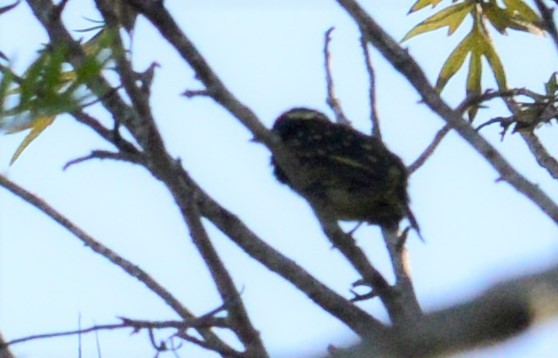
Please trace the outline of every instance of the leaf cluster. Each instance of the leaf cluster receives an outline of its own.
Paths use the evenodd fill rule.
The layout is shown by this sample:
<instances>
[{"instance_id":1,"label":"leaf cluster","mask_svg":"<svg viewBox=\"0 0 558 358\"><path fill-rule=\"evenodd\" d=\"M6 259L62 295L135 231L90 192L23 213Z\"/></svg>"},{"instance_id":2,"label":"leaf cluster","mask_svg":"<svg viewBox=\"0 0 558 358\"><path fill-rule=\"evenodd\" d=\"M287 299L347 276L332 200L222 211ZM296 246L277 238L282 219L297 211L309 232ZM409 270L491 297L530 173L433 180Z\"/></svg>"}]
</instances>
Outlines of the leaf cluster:
<instances>
[{"instance_id":1,"label":"leaf cluster","mask_svg":"<svg viewBox=\"0 0 558 358\"><path fill-rule=\"evenodd\" d=\"M89 41L83 45L83 50L87 55L79 67L73 69L68 62L68 48L64 46L47 45L39 52L36 60L19 76L8 65L0 67L2 74L0 82L0 130L9 134L31 129L12 157L11 164L15 161L27 146L51 124L56 119L58 115L76 110L86 105L86 101L93 95L85 89L85 85L102 71L111 57L101 58L101 52L110 48L111 38L109 31L101 31Z\"/></svg>"},{"instance_id":2,"label":"leaf cluster","mask_svg":"<svg viewBox=\"0 0 558 358\"><path fill-rule=\"evenodd\" d=\"M415 36L444 27L448 27L448 36L452 35L464 22L465 18L469 17L472 21L471 29L450 54L443 65L436 82L436 88L441 92L448 82L463 66L468 57L469 63L466 85L467 96L480 96L483 89L481 83L483 68L482 58L486 59L489 68L494 75L498 88L504 90L508 89L504 66L491 39L491 35L487 25L489 24L500 34L505 35L509 29L543 35L543 25L540 16L522 0L503 0L499 2L495 0L453 0L451 5L432 15L414 27L404 36L403 42ZM429 5L435 7L443 0L419 0L410 8L410 13L418 11ZM472 108L469 112L470 119L475 117L477 108Z\"/></svg>"}]
</instances>

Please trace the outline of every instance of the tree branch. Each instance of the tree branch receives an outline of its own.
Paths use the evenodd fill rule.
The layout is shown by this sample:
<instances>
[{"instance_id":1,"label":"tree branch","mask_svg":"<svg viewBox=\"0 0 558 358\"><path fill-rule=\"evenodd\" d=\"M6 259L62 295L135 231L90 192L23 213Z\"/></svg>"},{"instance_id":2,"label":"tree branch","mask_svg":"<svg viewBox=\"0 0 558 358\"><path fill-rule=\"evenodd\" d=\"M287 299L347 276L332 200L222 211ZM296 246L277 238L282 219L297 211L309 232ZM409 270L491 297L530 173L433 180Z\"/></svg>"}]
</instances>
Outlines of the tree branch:
<instances>
[{"instance_id":1,"label":"tree branch","mask_svg":"<svg viewBox=\"0 0 558 358\"><path fill-rule=\"evenodd\" d=\"M333 79L332 75L331 62L331 57L329 47L331 40L331 35L335 28L331 27L325 32L324 39L324 65L325 71L327 94L326 101L327 105L331 108L335 115L336 121L338 123L350 125L350 122L345 115L342 109L340 102L335 94L335 88Z\"/></svg>"},{"instance_id":2,"label":"tree branch","mask_svg":"<svg viewBox=\"0 0 558 358\"><path fill-rule=\"evenodd\" d=\"M89 247L95 252L104 257L127 273L141 282L164 301L168 305L181 317L186 320L193 320L197 318L185 307L168 291L163 287L148 274L140 268L108 248L87 234L67 218L61 214L40 198L19 186L2 175L0 175L0 185L12 193L41 211L70 232L81 241L84 245ZM228 348L226 344L219 339L216 335L209 330L200 328L199 332L208 342L217 347Z\"/></svg>"},{"instance_id":3,"label":"tree branch","mask_svg":"<svg viewBox=\"0 0 558 358\"><path fill-rule=\"evenodd\" d=\"M387 327L347 300L321 283L303 268L287 257L283 255L258 237L235 215L219 205L205 192L191 181L187 174L183 174L185 182L192 186L202 214L250 256L258 261L266 267L290 282L317 304L352 329L358 335L374 339L385 334Z\"/></svg>"},{"instance_id":4,"label":"tree branch","mask_svg":"<svg viewBox=\"0 0 558 358\"><path fill-rule=\"evenodd\" d=\"M128 4L144 15L157 29L161 34L178 52L183 59L193 68L201 82L205 85L208 95L221 105L237 118L244 125L251 131L254 136L255 140L260 141L270 147L276 147L278 141L274 138L258 119L256 115L246 106L241 103L224 85L194 45L185 35L180 29L172 17L164 7L162 1L138 0L128 0Z\"/></svg>"},{"instance_id":5,"label":"tree branch","mask_svg":"<svg viewBox=\"0 0 558 358\"><path fill-rule=\"evenodd\" d=\"M119 152L113 152L102 150L93 150L89 155L83 156L69 161L63 166L63 170L65 170L72 166L89 160L96 159L108 159L122 161L126 161L131 163L140 164L142 163L144 158L140 155L133 155L125 153Z\"/></svg>"},{"instance_id":6,"label":"tree branch","mask_svg":"<svg viewBox=\"0 0 558 358\"><path fill-rule=\"evenodd\" d=\"M233 329L246 348L245 354L250 357L269 357L260 338L259 333L253 326L249 318L245 307L239 293L236 289L232 278L214 248L202 224L196 201L193 196L189 197L181 198L177 201L189 230L194 243L207 266L217 287L223 302L229 302L227 310L229 313Z\"/></svg>"},{"instance_id":7,"label":"tree branch","mask_svg":"<svg viewBox=\"0 0 558 358\"><path fill-rule=\"evenodd\" d=\"M26 342L37 340L86 334L101 331L124 329L132 329L134 334L141 330L166 329L173 328L182 331L192 328L210 328L219 327L228 328L229 326L225 318L209 317L205 315L192 320L178 321L158 321L136 320L123 317L119 317L121 323L112 324L96 325L86 328L75 330L40 334L32 335L16 339L6 342L0 344L0 351L14 345Z\"/></svg>"},{"instance_id":8,"label":"tree branch","mask_svg":"<svg viewBox=\"0 0 558 358\"><path fill-rule=\"evenodd\" d=\"M423 165L424 165L429 158L434 152L435 150L442 141L446 134L450 132L451 126L447 124L439 130L436 134L432 141L419 156L414 162L407 167L407 170L409 174L413 173L417 170Z\"/></svg>"},{"instance_id":9,"label":"tree branch","mask_svg":"<svg viewBox=\"0 0 558 358\"><path fill-rule=\"evenodd\" d=\"M8 344L3 337L1 333L0 334L0 358L15 358L15 357L11 352L8 347Z\"/></svg>"},{"instance_id":10,"label":"tree branch","mask_svg":"<svg viewBox=\"0 0 558 358\"><path fill-rule=\"evenodd\" d=\"M379 297L384 305L394 326L401 326L413 321L419 313L421 312L411 287L411 291L408 290L409 284L404 287L405 296L401 295L403 289L396 291L392 285L391 287L381 273L371 264L362 250L356 245L355 241L352 237L341 230L336 220L331 219L328 215L314 208L315 212L326 235L332 243L345 257L362 277L362 281L368 285L373 289L373 293ZM409 298L413 299L408 302L405 300Z\"/></svg>"},{"instance_id":11,"label":"tree branch","mask_svg":"<svg viewBox=\"0 0 558 358\"><path fill-rule=\"evenodd\" d=\"M558 30L555 23L553 15L553 10L555 9L551 9L541 0L534 0L537 7L541 15L542 20L546 30L552 39L557 50L558 50Z\"/></svg>"},{"instance_id":12,"label":"tree branch","mask_svg":"<svg viewBox=\"0 0 558 358\"><path fill-rule=\"evenodd\" d=\"M383 347L390 347L387 352L378 347L377 342L364 342L347 350L336 350L335 358L386 356L395 358L445 356L454 352L507 339L524 331L534 322L558 316L558 307L555 303L558 299L558 266L540 273L506 281L495 285L484 293L470 301L439 311L426 314L414 324L394 330L388 338L389 343L384 342Z\"/></svg>"},{"instance_id":13,"label":"tree branch","mask_svg":"<svg viewBox=\"0 0 558 358\"><path fill-rule=\"evenodd\" d=\"M399 302L399 306L405 309L404 313L406 321L406 325L421 317L422 313L418 300L416 296L411 278L406 247L405 243L408 233L408 229L399 235L397 230L391 230L382 228L382 233L390 258L395 278L395 283L391 288L395 293L393 298Z\"/></svg>"},{"instance_id":14,"label":"tree branch","mask_svg":"<svg viewBox=\"0 0 558 358\"><path fill-rule=\"evenodd\" d=\"M554 179L558 179L558 161L549 153L536 135L536 134L531 131L521 131L520 134L528 146L531 152L541 167L547 170L547 171Z\"/></svg>"},{"instance_id":15,"label":"tree branch","mask_svg":"<svg viewBox=\"0 0 558 358\"><path fill-rule=\"evenodd\" d=\"M379 118L377 109L376 100L376 78L370 54L368 47L368 42L365 38L365 35L361 33L360 42L364 57L365 65L368 74L369 80L369 95L370 117L372 125L372 136L373 136L381 140L381 130Z\"/></svg>"}]
</instances>

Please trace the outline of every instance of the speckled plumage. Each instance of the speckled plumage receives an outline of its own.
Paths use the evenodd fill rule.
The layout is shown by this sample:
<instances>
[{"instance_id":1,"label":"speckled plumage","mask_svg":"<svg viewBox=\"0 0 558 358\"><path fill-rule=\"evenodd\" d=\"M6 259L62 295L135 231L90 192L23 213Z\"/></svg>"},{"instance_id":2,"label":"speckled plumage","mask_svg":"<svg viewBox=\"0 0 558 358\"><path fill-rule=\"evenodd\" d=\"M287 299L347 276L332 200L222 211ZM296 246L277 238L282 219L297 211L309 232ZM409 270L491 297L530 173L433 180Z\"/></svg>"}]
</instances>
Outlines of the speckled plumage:
<instances>
[{"instance_id":1,"label":"speckled plumage","mask_svg":"<svg viewBox=\"0 0 558 358\"><path fill-rule=\"evenodd\" d=\"M286 172L279 164L276 158L272 158L274 173L279 181L288 185L295 191L326 210L339 220L350 220L363 221L388 227L394 227L407 215L413 226L418 227L408 208L409 199L407 193L407 171L399 157L389 151L379 139L361 133L345 125L330 122L324 114L304 108L295 108L284 113L277 119L272 129L298 165L296 169L304 175L305 180L297 182L302 186L295 185Z\"/></svg>"}]
</instances>

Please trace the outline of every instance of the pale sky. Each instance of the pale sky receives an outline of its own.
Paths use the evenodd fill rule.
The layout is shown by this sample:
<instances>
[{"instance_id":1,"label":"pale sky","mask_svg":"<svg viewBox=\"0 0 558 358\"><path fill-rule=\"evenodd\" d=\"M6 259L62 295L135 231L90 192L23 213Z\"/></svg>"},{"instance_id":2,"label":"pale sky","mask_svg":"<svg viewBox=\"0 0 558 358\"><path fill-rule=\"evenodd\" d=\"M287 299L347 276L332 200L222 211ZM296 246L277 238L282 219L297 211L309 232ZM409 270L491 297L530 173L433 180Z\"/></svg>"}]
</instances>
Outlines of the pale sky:
<instances>
[{"instance_id":1,"label":"pale sky","mask_svg":"<svg viewBox=\"0 0 558 358\"><path fill-rule=\"evenodd\" d=\"M335 1L226 1L166 1L166 6L232 92L269 126L280 113L297 105L315 108L332 115L326 106L323 61L323 32L335 25L331 49L337 93L349 118L359 130L369 132L366 74L363 65L357 28ZM451 133L427 164L410 178L410 197L426 243L412 236L409 243L412 272L419 300L426 311L443 308L474 296L499 280L543 269L558 260L558 243L555 225L539 209L505 183L496 183L497 175L467 143ZM142 168L118 162L90 161L62 172L62 166L70 160L108 146L87 129L66 116L61 116L23 154L11 168L7 163L25 133L0 137L0 164L3 174L42 197L101 242L147 271L199 315L221 305L208 273L196 253L176 207L166 189ZM132 56L137 70L146 69L153 60L162 64L155 77L152 106L169 151L181 159L186 169L219 203L236 214L261 237L338 292L350 298L349 287L359 277L326 240L306 202L273 178L267 149L250 141L251 135L234 118L206 98L186 99L179 94L188 89L201 89L191 70L143 19L138 20ZM29 205L0 188L0 330L7 339L42 333L77 329L78 316L84 326L117 322L116 316L152 320L177 319L173 312L144 286L80 244L77 239ZM207 222L209 233L242 292L251 317L273 357L286 357L323 354L329 344L341 346L355 339L348 329L318 308L291 285L244 254ZM374 51L373 60L377 75L378 107L385 143L409 165L444 123L418 101L420 96ZM513 32L506 37L494 36L513 87L527 87L539 91L557 65L555 50L549 39ZM12 59L17 69L25 68L34 59L36 48L47 40L23 3L15 10L0 17L0 50ZM558 350L557 321L542 324L500 347L475 352L474 357L542 357ZM540 185L554 200L558 200L555 185L544 171L538 167L519 136L509 135L501 143L496 125L482 132L528 179ZM463 28L448 40L444 29L404 43L426 71L432 82L451 49L466 33ZM398 40L430 11L406 16L412 1L368 1L370 14ZM99 333L102 357L152 357L154 352L145 333L131 336L129 331ZM17 357L78 357L77 336L37 341L12 347ZM359 244L386 276L390 277L387 255L377 227L363 227L355 234ZM71 0L65 17L73 30L92 27L85 18L99 18L88 0ZM464 93L464 75L460 72L443 93L450 103L457 104ZM215 356L186 343L179 353L181 357L211 357ZM97 357L94 335L83 336L83 357ZM553 153L558 153L551 126L537 131ZM506 113L500 105L478 113L478 123ZM386 318L377 300L359 303L364 309ZM485 87L495 87L493 77L486 70ZM91 110L107 123L106 112ZM170 331L157 334L163 339Z\"/></svg>"}]
</instances>

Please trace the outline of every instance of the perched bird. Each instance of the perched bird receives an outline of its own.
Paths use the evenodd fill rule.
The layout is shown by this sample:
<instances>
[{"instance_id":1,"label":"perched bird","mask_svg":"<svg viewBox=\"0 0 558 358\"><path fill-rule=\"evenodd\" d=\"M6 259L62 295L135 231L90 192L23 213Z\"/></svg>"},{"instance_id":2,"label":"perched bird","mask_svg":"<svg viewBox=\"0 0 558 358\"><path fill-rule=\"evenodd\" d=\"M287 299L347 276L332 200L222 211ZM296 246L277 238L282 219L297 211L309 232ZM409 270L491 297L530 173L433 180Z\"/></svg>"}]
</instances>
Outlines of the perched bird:
<instances>
[{"instance_id":1,"label":"perched bird","mask_svg":"<svg viewBox=\"0 0 558 358\"><path fill-rule=\"evenodd\" d=\"M352 220L376 224L389 229L395 229L404 217L408 217L412 227L418 231L418 225L409 208L409 198L407 192L407 171L400 158L388 150L379 139L361 133L346 125L331 122L323 113L305 108L294 108L282 114L275 122L271 132L278 136L289 158L293 159L290 172L281 166L276 157L271 157L276 178L338 220Z\"/></svg>"}]
</instances>

